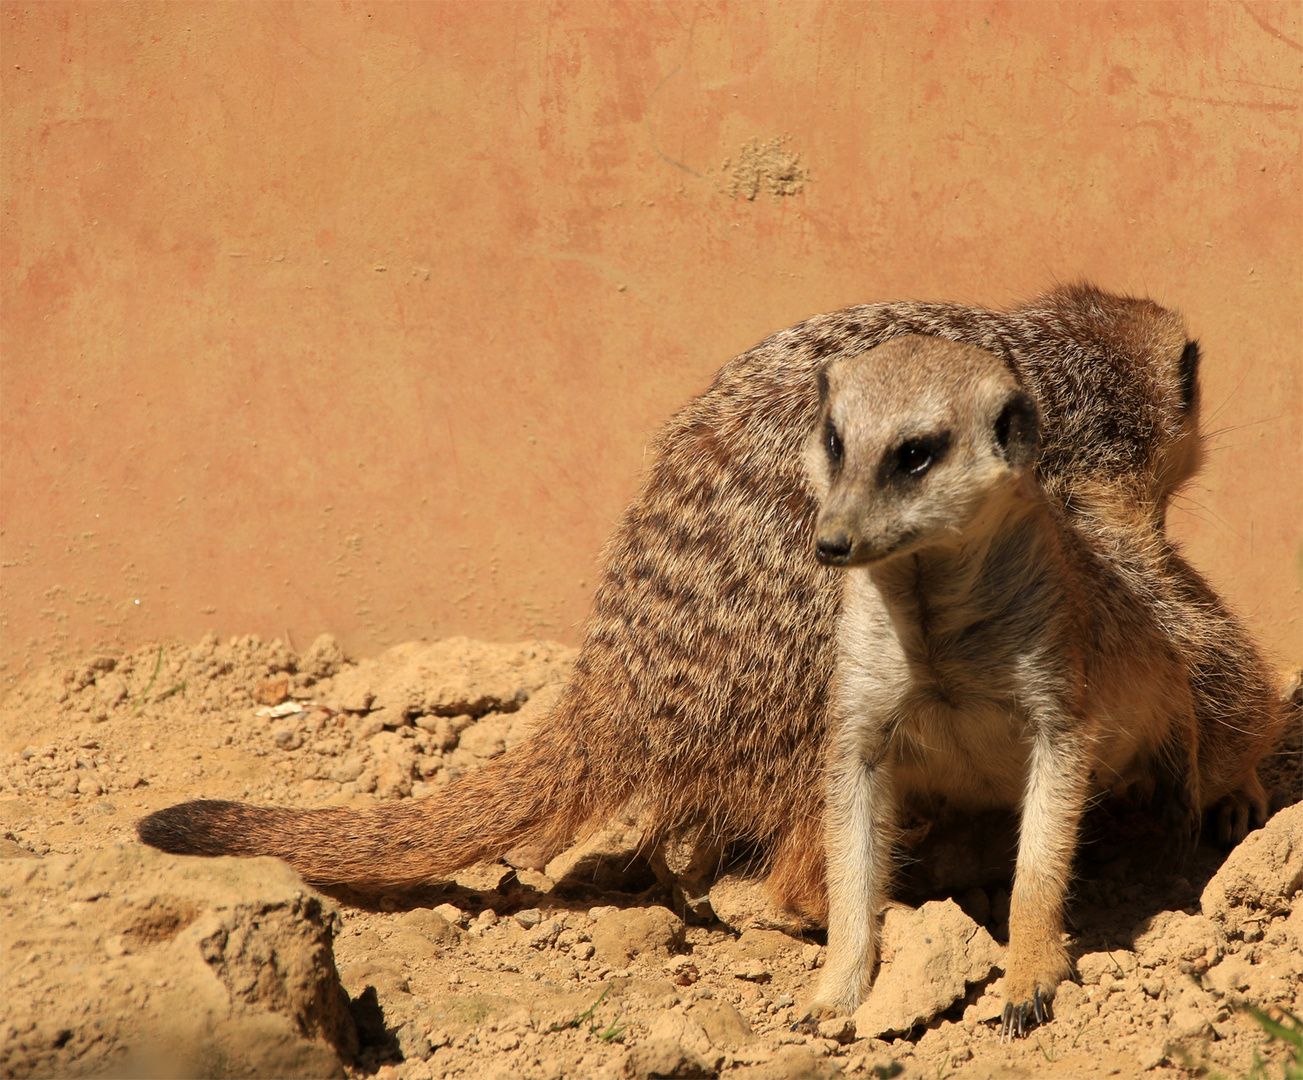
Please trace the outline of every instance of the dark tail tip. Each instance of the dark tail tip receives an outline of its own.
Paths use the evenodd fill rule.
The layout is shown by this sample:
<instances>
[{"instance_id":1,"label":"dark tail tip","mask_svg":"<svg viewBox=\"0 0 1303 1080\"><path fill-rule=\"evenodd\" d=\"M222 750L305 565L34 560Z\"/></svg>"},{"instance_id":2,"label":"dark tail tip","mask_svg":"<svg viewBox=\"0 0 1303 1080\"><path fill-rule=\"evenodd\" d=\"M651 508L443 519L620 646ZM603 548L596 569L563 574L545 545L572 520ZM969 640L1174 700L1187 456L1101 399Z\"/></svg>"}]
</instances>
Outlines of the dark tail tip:
<instances>
[{"instance_id":1,"label":"dark tail tip","mask_svg":"<svg viewBox=\"0 0 1303 1080\"><path fill-rule=\"evenodd\" d=\"M243 807L234 802L215 800L196 800L169 807L150 814L137 823L138 837L146 844L172 854L212 855L235 854L239 844L232 844L231 823L240 817Z\"/></svg>"}]
</instances>

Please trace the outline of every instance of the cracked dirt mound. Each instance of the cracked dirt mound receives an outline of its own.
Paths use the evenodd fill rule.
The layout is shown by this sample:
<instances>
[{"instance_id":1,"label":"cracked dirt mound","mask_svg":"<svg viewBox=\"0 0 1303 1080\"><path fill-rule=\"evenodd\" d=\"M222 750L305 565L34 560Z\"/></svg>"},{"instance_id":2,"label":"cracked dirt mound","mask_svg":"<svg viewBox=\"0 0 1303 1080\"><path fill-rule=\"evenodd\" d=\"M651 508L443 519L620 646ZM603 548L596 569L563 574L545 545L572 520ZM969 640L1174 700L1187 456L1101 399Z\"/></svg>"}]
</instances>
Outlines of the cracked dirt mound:
<instances>
[{"instance_id":1,"label":"cracked dirt mound","mask_svg":"<svg viewBox=\"0 0 1303 1080\"><path fill-rule=\"evenodd\" d=\"M791 1031L824 956L819 933L797 929L748 882L746 852L699 888L679 889L643 850L636 822L616 822L595 841L536 870L482 863L445 885L403 895L321 897L272 861L176 859L137 846L133 822L152 809L200 796L304 806L361 805L428 794L528 735L565 682L575 651L545 641L496 646L464 640L400 646L373 660L349 664L328 637L299 653L284 643L210 637L33 671L8 687L0 710L0 915L3 919L1 1076L109 1075L500 1076L973 1076L1247 1075L1260 1054L1268 1076L1284 1075L1286 1052L1243 1008L1303 1012L1303 838L1298 725L1267 771L1280 813L1229 857L1204 846L1178 868L1160 858L1161 838L1146 820L1105 805L1089 820L1070 917L1080 980L1060 988L1054 1022L1020 1043L1000 1045L994 1027L1008 911L1007 883L996 877L954 889L953 900L889 914L882 989L856 1016L823 1023L815 1035ZM933 878L914 872L901 885L912 904L945 897ZM986 824L938 839L963 852L990 842ZM918 850L919 870L945 863L944 844Z\"/></svg>"}]
</instances>

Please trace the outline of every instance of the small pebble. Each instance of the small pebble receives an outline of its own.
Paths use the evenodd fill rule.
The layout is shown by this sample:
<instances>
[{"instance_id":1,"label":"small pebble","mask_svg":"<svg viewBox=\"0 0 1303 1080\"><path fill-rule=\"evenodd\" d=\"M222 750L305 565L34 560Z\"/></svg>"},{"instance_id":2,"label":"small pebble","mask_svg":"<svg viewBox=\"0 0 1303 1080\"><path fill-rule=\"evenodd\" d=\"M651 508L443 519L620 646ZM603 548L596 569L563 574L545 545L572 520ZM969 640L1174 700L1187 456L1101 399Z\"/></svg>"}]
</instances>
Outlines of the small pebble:
<instances>
[{"instance_id":1,"label":"small pebble","mask_svg":"<svg viewBox=\"0 0 1303 1080\"><path fill-rule=\"evenodd\" d=\"M516 912L513 916L514 920L522 927L526 929L530 929L538 925L542 922L543 916L541 910L536 908L528 908Z\"/></svg>"}]
</instances>

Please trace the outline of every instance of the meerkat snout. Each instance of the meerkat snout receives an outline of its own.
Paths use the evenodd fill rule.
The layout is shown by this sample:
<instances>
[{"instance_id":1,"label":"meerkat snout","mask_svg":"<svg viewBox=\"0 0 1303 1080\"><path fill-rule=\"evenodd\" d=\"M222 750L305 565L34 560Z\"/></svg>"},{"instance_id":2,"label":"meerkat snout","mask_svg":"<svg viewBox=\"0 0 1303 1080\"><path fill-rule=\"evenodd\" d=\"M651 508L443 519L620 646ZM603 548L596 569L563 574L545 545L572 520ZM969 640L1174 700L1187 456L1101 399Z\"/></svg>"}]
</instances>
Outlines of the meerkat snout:
<instances>
[{"instance_id":1,"label":"meerkat snout","mask_svg":"<svg viewBox=\"0 0 1303 1080\"><path fill-rule=\"evenodd\" d=\"M846 565L850 558L854 545L853 537L843 528L824 526L820 531L816 539L816 557L821 564L832 566Z\"/></svg>"}]
</instances>

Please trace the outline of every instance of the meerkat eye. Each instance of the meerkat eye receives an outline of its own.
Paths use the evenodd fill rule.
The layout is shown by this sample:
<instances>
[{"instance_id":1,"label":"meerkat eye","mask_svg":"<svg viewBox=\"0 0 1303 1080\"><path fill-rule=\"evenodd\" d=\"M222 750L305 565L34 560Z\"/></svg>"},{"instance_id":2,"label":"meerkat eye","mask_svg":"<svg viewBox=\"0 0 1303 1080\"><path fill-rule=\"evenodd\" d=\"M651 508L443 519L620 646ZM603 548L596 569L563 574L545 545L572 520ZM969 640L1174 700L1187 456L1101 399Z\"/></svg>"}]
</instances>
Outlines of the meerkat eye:
<instances>
[{"instance_id":1,"label":"meerkat eye","mask_svg":"<svg viewBox=\"0 0 1303 1080\"><path fill-rule=\"evenodd\" d=\"M842 441L832 421L828 419L825 424L825 443L828 457L831 465L835 468L839 468L843 460L844 450Z\"/></svg>"},{"instance_id":2,"label":"meerkat eye","mask_svg":"<svg viewBox=\"0 0 1303 1080\"><path fill-rule=\"evenodd\" d=\"M943 458L949 447L950 437L949 431L936 435L908 439L897 448L895 465L898 473L914 478L921 477Z\"/></svg>"}]
</instances>

